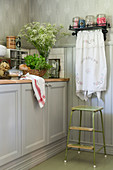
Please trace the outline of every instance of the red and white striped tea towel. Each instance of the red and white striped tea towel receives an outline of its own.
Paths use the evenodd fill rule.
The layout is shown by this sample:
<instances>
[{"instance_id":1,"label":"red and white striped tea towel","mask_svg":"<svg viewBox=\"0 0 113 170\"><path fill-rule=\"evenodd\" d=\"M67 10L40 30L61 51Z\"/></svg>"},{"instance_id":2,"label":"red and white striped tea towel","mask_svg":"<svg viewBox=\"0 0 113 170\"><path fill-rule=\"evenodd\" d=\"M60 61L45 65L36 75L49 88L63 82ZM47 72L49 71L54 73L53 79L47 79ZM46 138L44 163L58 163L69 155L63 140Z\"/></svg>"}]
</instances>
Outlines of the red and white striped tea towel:
<instances>
[{"instance_id":1,"label":"red and white striped tea towel","mask_svg":"<svg viewBox=\"0 0 113 170\"><path fill-rule=\"evenodd\" d=\"M28 72L23 79L22 77L21 80L24 79L28 79L32 80L32 84L34 92L39 104L40 108L44 107L45 101L45 80L41 77L29 74Z\"/></svg>"}]
</instances>

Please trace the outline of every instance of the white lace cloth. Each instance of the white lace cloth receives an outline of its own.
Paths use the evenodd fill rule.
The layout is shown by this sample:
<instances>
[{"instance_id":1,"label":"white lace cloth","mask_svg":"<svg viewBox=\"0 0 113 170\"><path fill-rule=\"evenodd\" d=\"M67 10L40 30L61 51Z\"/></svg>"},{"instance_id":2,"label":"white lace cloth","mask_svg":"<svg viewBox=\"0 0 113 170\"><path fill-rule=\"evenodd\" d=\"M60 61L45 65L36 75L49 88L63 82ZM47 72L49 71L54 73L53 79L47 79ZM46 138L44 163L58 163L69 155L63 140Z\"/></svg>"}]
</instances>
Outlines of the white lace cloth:
<instances>
[{"instance_id":1,"label":"white lace cloth","mask_svg":"<svg viewBox=\"0 0 113 170\"><path fill-rule=\"evenodd\" d=\"M79 31L77 35L76 48L76 93L79 98L86 101L87 101L89 96L90 98L92 94L95 93L100 100L101 96L101 92L106 90L107 67L106 64L105 48L103 34L101 30L96 30L94 31Z\"/></svg>"}]
</instances>

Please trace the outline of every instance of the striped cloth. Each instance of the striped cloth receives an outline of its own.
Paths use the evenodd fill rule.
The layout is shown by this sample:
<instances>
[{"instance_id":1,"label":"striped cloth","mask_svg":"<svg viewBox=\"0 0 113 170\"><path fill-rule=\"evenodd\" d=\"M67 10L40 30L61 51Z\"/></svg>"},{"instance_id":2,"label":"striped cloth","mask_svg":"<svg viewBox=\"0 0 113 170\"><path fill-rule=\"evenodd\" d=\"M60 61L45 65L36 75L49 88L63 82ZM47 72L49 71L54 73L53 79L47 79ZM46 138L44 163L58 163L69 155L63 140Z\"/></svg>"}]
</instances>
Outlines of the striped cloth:
<instances>
[{"instance_id":1,"label":"striped cloth","mask_svg":"<svg viewBox=\"0 0 113 170\"><path fill-rule=\"evenodd\" d=\"M29 74L28 72L22 79L21 77L21 80L25 79L29 79L32 80L32 84L36 99L37 99L39 104L40 108L43 108L45 104L46 99L45 98L45 80L41 77Z\"/></svg>"}]
</instances>

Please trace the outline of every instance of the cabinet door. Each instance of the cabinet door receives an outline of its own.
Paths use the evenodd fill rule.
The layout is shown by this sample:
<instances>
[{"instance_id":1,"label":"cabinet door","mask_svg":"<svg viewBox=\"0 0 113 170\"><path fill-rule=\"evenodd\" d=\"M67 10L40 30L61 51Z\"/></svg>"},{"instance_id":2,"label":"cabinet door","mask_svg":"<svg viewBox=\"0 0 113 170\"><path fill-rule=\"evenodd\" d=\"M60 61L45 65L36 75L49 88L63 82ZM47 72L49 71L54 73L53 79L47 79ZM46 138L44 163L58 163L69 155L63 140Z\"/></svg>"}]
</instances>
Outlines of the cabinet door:
<instances>
[{"instance_id":1,"label":"cabinet door","mask_svg":"<svg viewBox=\"0 0 113 170\"><path fill-rule=\"evenodd\" d=\"M67 83L65 82L57 82L53 83L49 83L48 86L48 128L49 136L48 143L50 143L62 138L63 137L66 135L66 123L67 107Z\"/></svg>"},{"instance_id":2,"label":"cabinet door","mask_svg":"<svg viewBox=\"0 0 113 170\"><path fill-rule=\"evenodd\" d=\"M21 156L21 123L20 104L20 85L16 85L0 85L0 166Z\"/></svg>"},{"instance_id":3,"label":"cabinet door","mask_svg":"<svg viewBox=\"0 0 113 170\"><path fill-rule=\"evenodd\" d=\"M47 143L47 132L46 134L47 127L46 123L47 123L46 119L47 119L46 105L45 104L44 108L40 108L37 100L34 95L33 89L31 84L23 84L22 87L22 151L23 155L33 151L43 146Z\"/></svg>"}]
</instances>

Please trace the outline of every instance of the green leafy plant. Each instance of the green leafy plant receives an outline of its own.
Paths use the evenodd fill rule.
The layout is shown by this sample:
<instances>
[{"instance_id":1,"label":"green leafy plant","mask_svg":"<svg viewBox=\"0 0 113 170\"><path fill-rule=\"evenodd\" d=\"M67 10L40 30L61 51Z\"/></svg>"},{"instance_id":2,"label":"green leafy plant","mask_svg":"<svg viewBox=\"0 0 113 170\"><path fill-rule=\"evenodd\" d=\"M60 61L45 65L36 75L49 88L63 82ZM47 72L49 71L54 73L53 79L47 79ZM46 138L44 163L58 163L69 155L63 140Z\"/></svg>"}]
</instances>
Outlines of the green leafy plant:
<instances>
[{"instance_id":1,"label":"green leafy plant","mask_svg":"<svg viewBox=\"0 0 113 170\"><path fill-rule=\"evenodd\" d=\"M47 59L49 53L51 48L55 45L56 40L57 40L63 37L63 36L70 35L66 33L61 31L63 28L63 26L61 25L57 27L55 26L57 25L52 25L49 23L44 23L40 24L39 22L31 22L33 23L29 23L23 26L23 27L20 31L19 35L17 36L23 37L37 49L41 56L45 57Z\"/></svg>"},{"instance_id":2,"label":"green leafy plant","mask_svg":"<svg viewBox=\"0 0 113 170\"><path fill-rule=\"evenodd\" d=\"M51 64L50 66L46 61L45 57L40 56L42 55L39 56L38 54L33 54L35 55L29 55L24 58L25 60L26 65L32 69L36 69L39 70L39 71L44 69L47 70L51 68Z\"/></svg>"}]
</instances>

